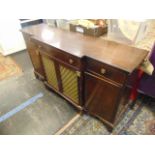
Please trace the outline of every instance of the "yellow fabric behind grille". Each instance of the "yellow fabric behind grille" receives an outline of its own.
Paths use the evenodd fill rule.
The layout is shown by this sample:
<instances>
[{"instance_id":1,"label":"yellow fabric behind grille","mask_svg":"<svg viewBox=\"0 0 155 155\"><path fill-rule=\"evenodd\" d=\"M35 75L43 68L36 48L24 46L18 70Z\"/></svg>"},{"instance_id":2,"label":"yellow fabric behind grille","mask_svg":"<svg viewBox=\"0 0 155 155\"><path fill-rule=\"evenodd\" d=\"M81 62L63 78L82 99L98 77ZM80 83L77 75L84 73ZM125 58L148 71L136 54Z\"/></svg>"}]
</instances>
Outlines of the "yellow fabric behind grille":
<instances>
[{"instance_id":1,"label":"yellow fabric behind grille","mask_svg":"<svg viewBox=\"0 0 155 155\"><path fill-rule=\"evenodd\" d=\"M51 59L49 59L46 57L42 56L42 57L44 68L46 75L48 83L52 86L58 90L58 83L57 79L56 74L54 63Z\"/></svg>"},{"instance_id":2,"label":"yellow fabric behind grille","mask_svg":"<svg viewBox=\"0 0 155 155\"><path fill-rule=\"evenodd\" d=\"M62 66L60 66L60 71L62 83L63 89L63 94L67 96L71 99L78 104L79 104L78 89L78 81L76 72L73 71L66 68Z\"/></svg>"}]
</instances>

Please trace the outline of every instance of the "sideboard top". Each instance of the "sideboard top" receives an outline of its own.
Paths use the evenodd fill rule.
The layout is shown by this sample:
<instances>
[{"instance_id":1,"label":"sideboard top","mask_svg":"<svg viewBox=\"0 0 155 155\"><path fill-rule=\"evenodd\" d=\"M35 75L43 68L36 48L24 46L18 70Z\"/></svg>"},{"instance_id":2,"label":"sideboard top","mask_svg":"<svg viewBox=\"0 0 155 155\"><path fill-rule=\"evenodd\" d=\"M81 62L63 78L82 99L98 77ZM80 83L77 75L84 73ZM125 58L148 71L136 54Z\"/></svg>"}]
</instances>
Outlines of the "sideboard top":
<instances>
[{"instance_id":1,"label":"sideboard top","mask_svg":"<svg viewBox=\"0 0 155 155\"><path fill-rule=\"evenodd\" d=\"M21 30L22 32L27 34L32 35L32 37L40 41L50 45L59 49L66 52L81 58L85 56L92 58L115 67L130 73L136 68L140 65L147 55L148 51L129 46L104 39L88 36L78 33L51 27L46 24L41 24L29 27L28 27Z\"/></svg>"}]
</instances>

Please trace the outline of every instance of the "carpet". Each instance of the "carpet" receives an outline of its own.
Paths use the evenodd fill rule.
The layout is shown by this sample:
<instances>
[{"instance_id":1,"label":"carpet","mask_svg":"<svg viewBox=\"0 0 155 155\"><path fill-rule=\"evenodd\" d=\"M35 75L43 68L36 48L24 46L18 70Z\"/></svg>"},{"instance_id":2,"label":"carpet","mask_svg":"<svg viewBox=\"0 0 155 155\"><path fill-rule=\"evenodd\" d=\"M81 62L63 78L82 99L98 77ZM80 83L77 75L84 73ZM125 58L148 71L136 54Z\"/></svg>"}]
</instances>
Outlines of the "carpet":
<instances>
[{"instance_id":1,"label":"carpet","mask_svg":"<svg viewBox=\"0 0 155 155\"><path fill-rule=\"evenodd\" d=\"M154 107L151 107L144 103L140 103L142 102L138 100L136 103L136 104L133 109L131 109L129 108L122 119L119 123L115 128L112 133L109 133L105 126L102 122L95 118L84 114L79 117L75 122L64 131L60 134L63 135L110 135L108 134L117 135L141 135L145 134L145 136L148 132L146 128L147 128L145 122L147 120L154 120L154 115L151 111L152 111Z\"/></svg>"},{"instance_id":2,"label":"carpet","mask_svg":"<svg viewBox=\"0 0 155 155\"><path fill-rule=\"evenodd\" d=\"M13 76L17 76L22 74L22 70L16 63L13 59L8 56L5 57L0 54L0 81L8 78Z\"/></svg>"}]
</instances>

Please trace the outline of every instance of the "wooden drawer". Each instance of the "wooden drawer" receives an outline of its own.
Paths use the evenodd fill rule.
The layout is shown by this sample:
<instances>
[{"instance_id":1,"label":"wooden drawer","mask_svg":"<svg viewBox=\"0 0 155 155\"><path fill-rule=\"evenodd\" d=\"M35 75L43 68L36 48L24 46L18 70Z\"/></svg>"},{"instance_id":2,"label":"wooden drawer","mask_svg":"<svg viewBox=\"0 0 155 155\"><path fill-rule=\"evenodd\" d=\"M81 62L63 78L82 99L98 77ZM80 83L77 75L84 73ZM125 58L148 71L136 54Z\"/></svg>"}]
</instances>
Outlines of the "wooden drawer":
<instances>
[{"instance_id":1,"label":"wooden drawer","mask_svg":"<svg viewBox=\"0 0 155 155\"><path fill-rule=\"evenodd\" d=\"M45 54L53 58L63 64L67 65L71 67L79 70L81 67L81 59L66 52L60 50L56 48L44 43L34 39L33 40L38 46L41 53L42 51L42 54Z\"/></svg>"},{"instance_id":2,"label":"wooden drawer","mask_svg":"<svg viewBox=\"0 0 155 155\"><path fill-rule=\"evenodd\" d=\"M109 79L120 84L123 84L125 82L126 78L126 73L117 69L113 67L100 62L90 58L86 58L86 69L88 72L95 73L104 77L105 78Z\"/></svg>"},{"instance_id":3,"label":"wooden drawer","mask_svg":"<svg viewBox=\"0 0 155 155\"><path fill-rule=\"evenodd\" d=\"M70 66L70 67L77 68L81 68L81 63L80 59L74 56L67 53L66 53L59 51L54 53L54 58L63 63Z\"/></svg>"}]
</instances>

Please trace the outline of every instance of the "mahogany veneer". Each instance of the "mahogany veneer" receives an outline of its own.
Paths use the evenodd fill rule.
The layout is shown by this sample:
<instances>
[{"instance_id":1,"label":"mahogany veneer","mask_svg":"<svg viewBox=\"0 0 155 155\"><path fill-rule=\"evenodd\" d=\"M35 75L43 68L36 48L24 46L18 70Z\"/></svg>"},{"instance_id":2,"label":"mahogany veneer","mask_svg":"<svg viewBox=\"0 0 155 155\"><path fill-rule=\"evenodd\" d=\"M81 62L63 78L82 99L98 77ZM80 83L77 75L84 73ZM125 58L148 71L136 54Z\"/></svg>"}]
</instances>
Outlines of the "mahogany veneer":
<instances>
[{"instance_id":1,"label":"mahogany veneer","mask_svg":"<svg viewBox=\"0 0 155 155\"><path fill-rule=\"evenodd\" d=\"M113 129L123 115L128 105L127 104L128 98L130 91L126 86L129 76L142 62L145 58L148 52L144 50L139 49L111 41L105 40L98 38L87 36L77 33L50 27L45 24L41 24L36 26L32 26L21 30L25 39L26 45L34 67L34 71L36 76L44 80L44 84L49 88L53 90L60 95L66 99L76 107L81 110L83 110L92 115L98 118L106 124L109 129Z\"/></svg>"}]
</instances>

